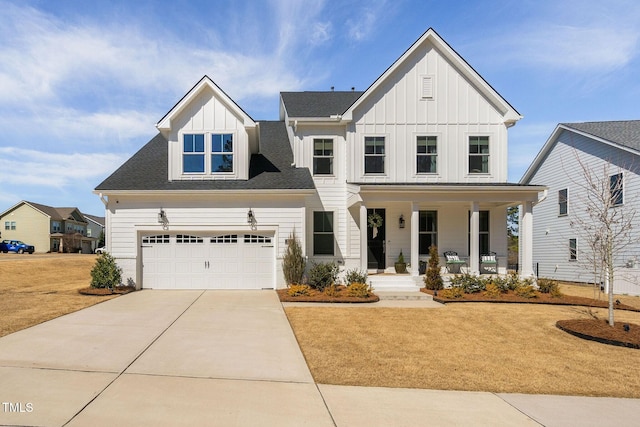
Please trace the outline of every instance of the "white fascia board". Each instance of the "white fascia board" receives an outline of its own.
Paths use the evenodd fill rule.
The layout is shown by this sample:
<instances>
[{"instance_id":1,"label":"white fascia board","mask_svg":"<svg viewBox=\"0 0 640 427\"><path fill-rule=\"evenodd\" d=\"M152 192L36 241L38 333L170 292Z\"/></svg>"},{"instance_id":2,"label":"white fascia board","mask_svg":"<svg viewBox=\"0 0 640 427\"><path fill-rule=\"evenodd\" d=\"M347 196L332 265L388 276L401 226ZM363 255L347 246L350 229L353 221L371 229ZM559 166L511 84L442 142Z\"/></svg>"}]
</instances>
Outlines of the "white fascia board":
<instances>
[{"instance_id":1,"label":"white fascia board","mask_svg":"<svg viewBox=\"0 0 640 427\"><path fill-rule=\"evenodd\" d=\"M160 196L175 197L210 196L228 196L236 197L261 195L274 196L286 196L288 195L297 197L315 194L315 189L247 189L245 190L174 190L170 191L164 190L116 190L112 191L106 190L93 191L94 194L111 197L122 196L143 196L156 197Z\"/></svg>"}]
</instances>

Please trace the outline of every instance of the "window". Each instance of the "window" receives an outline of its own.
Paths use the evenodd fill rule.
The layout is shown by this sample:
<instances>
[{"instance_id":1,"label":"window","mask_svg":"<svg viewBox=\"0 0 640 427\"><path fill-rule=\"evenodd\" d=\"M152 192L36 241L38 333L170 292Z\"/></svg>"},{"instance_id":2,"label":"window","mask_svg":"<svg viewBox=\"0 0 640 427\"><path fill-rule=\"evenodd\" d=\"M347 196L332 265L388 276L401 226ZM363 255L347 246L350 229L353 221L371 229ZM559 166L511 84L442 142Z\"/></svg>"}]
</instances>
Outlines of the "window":
<instances>
[{"instance_id":1,"label":"window","mask_svg":"<svg viewBox=\"0 0 640 427\"><path fill-rule=\"evenodd\" d=\"M170 236L168 235L155 235L153 236L144 236L142 239L142 243L145 244L168 244L170 241Z\"/></svg>"},{"instance_id":2,"label":"window","mask_svg":"<svg viewBox=\"0 0 640 427\"><path fill-rule=\"evenodd\" d=\"M233 134L211 134L211 173L229 172L233 172Z\"/></svg>"},{"instance_id":3,"label":"window","mask_svg":"<svg viewBox=\"0 0 640 427\"><path fill-rule=\"evenodd\" d=\"M489 136L469 136L469 167L468 171L470 174L483 173L489 173Z\"/></svg>"},{"instance_id":4,"label":"window","mask_svg":"<svg viewBox=\"0 0 640 427\"><path fill-rule=\"evenodd\" d=\"M5 230L16 230L16 222L14 221L5 221Z\"/></svg>"},{"instance_id":5,"label":"window","mask_svg":"<svg viewBox=\"0 0 640 427\"><path fill-rule=\"evenodd\" d=\"M567 189L563 189L558 191L558 194L559 216L566 216L568 211L568 191Z\"/></svg>"},{"instance_id":6,"label":"window","mask_svg":"<svg viewBox=\"0 0 640 427\"><path fill-rule=\"evenodd\" d=\"M318 212L314 212L313 235L313 245L314 255L334 255L334 245L333 222L333 212L316 211Z\"/></svg>"},{"instance_id":7,"label":"window","mask_svg":"<svg viewBox=\"0 0 640 427\"><path fill-rule=\"evenodd\" d=\"M574 239L569 239L569 260L572 261L576 261L577 259L577 239L573 238Z\"/></svg>"},{"instance_id":8,"label":"window","mask_svg":"<svg viewBox=\"0 0 640 427\"><path fill-rule=\"evenodd\" d=\"M183 137L183 147L184 151L183 158L183 173L204 173L205 169L205 157L204 153L205 149L204 144L204 134L185 134Z\"/></svg>"},{"instance_id":9,"label":"window","mask_svg":"<svg viewBox=\"0 0 640 427\"><path fill-rule=\"evenodd\" d=\"M203 243L203 238L201 237L189 235L184 235L178 234L176 237L176 243L181 244Z\"/></svg>"},{"instance_id":10,"label":"window","mask_svg":"<svg viewBox=\"0 0 640 427\"><path fill-rule=\"evenodd\" d=\"M237 243L238 241L238 236L234 234L235 235L231 235L215 236L210 238L210 243L219 244Z\"/></svg>"},{"instance_id":11,"label":"window","mask_svg":"<svg viewBox=\"0 0 640 427\"><path fill-rule=\"evenodd\" d=\"M622 172L614 175L610 176L610 189L611 205L614 206L623 205L623 176Z\"/></svg>"},{"instance_id":12,"label":"window","mask_svg":"<svg viewBox=\"0 0 640 427\"><path fill-rule=\"evenodd\" d=\"M268 244L272 242L272 241L271 237L266 236L254 235L244 235L244 243L249 243Z\"/></svg>"},{"instance_id":13,"label":"window","mask_svg":"<svg viewBox=\"0 0 640 427\"><path fill-rule=\"evenodd\" d=\"M365 174L382 174L386 171L384 170L385 156L385 137L365 137L365 161L364 170Z\"/></svg>"},{"instance_id":14,"label":"window","mask_svg":"<svg viewBox=\"0 0 640 427\"><path fill-rule=\"evenodd\" d=\"M490 251L490 220L489 211L479 211L479 254L488 254ZM469 243L468 245L470 253L470 234L469 237ZM471 212L469 212L469 220L471 215Z\"/></svg>"},{"instance_id":15,"label":"window","mask_svg":"<svg viewBox=\"0 0 640 427\"><path fill-rule=\"evenodd\" d=\"M333 175L333 140L329 139L314 139L313 170L314 175Z\"/></svg>"},{"instance_id":16,"label":"window","mask_svg":"<svg viewBox=\"0 0 640 427\"><path fill-rule=\"evenodd\" d=\"M437 173L437 136L417 136L417 173Z\"/></svg>"},{"instance_id":17,"label":"window","mask_svg":"<svg viewBox=\"0 0 640 427\"><path fill-rule=\"evenodd\" d=\"M424 255L429 254L429 248L433 245L437 246L437 211L419 211L419 254Z\"/></svg>"}]
</instances>

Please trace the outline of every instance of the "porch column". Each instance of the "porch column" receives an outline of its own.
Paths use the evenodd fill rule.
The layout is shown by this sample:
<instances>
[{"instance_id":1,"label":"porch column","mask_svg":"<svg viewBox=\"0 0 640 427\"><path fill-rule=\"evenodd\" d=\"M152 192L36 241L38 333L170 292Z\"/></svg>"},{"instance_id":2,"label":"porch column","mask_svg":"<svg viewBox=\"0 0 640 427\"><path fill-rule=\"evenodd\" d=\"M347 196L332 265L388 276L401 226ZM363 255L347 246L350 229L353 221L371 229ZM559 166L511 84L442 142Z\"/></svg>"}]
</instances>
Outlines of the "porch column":
<instances>
[{"instance_id":1,"label":"porch column","mask_svg":"<svg viewBox=\"0 0 640 427\"><path fill-rule=\"evenodd\" d=\"M411 225L410 229L411 233L410 245L411 261L411 276L419 276L419 212L417 203L412 203L411 209L411 219L410 217Z\"/></svg>"},{"instance_id":2,"label":"porch column","mask_svg":"<svg viewBox=\"0 0 640 427\"><path fill-rule=\"evenodd\" d=\"M470 208L470 222L469 226L470 234L470 242L469 265L469 273L473 275L479 275L479 260L480 256L479 251L479 202L472 202Z\"/></svg>"},{"instance_id":3,"label":"porch column","mask_svg":"<svg viewBox=\"0 0 640 427\"><path fill-rule=\"evenodd\" d=\"M364 203L361 203L359 215L360 219L360 270L364 272L368 271L368 262L367 239L367 208Z\"/></svg>"},{"instance_id":4,"label":"porch column","mask_svg":"<svg viewBox=\"0 0 640 427\"><path fill-rule=\"evenodd\" d=\"M533 263L532 242L533 244L533 215L532 211L533 207L533 202L523 202L520 208L519 241L520 267L519 269L521 278L529 278L534 276Z\"/></svg>"}]
</instances>

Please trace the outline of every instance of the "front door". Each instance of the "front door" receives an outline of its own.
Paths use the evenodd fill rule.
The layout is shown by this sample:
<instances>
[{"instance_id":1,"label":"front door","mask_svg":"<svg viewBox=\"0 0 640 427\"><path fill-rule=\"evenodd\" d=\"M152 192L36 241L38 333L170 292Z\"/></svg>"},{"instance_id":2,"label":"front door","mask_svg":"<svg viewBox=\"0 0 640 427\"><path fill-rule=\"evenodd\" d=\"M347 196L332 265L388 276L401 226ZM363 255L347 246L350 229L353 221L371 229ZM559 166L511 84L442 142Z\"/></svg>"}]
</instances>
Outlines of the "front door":
<instances>
[{"instance_id":1,"label":"front door","mask_svg":"<svg viewBox=\"0 0 640 427\"><path fill-rule=\"evenodd\" d=\"M386 226L385 209L367 209L367 235L368 257L368 269L375 269L384 270L386 267L385 256L385 230Z\"/></svg>"}]
</instances>

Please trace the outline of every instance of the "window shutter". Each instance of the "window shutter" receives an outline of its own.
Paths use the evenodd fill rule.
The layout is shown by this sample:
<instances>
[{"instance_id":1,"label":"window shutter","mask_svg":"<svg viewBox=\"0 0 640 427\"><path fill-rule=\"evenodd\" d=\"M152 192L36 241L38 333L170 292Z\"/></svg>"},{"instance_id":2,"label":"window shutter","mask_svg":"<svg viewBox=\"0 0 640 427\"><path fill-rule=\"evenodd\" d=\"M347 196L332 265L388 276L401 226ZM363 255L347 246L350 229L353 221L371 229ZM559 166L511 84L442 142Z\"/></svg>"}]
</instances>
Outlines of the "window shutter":
<instances>
[{"instance_id":1,"label":"window shutter","mask_svg":"<svg viewBox=\"0 0 640 427\"><path fill-rule=\"evenodd\" d=\"M423 76L422 79L422 98L425 99L433 99L433 77L431 76Z\"/></svg>"}]
</instances>

